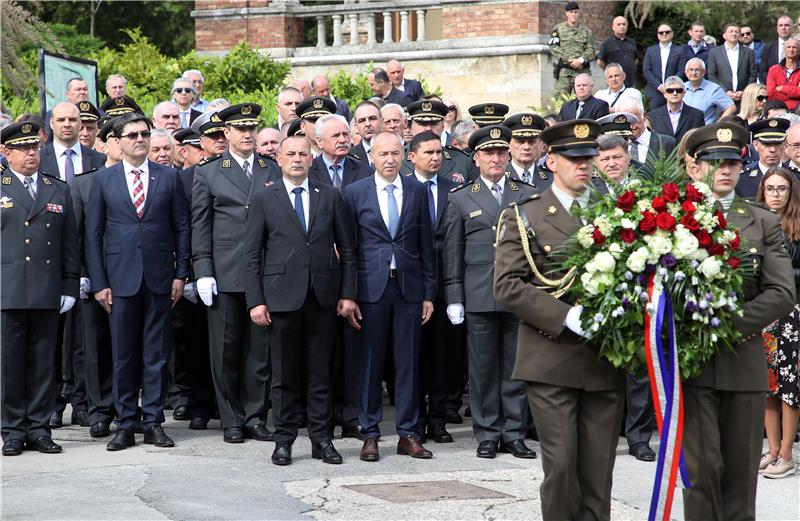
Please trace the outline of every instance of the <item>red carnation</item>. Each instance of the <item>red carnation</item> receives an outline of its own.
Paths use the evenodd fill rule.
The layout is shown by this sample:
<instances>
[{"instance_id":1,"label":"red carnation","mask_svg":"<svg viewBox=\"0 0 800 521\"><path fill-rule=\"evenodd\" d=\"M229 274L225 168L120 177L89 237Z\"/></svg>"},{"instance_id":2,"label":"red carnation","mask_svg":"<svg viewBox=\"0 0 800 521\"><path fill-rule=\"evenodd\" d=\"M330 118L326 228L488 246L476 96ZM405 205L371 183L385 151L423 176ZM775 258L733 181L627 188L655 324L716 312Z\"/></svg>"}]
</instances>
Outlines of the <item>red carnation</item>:
<instances>
[{"instance_id":1,"label":"red carnation","mask_svg":"<svg viewBox=\"0 0 800 521\"><path fill-rule=\"evenodd\" d=\"M629 228L623 228L621 231L621 240L624 242L629 244L635 242L636 238L636 234L634 230Z\"/></svg>"},{"instance_id":2,"label":"red carnation","mask_svg":"<svg viewBox=\"0 0 800 521\"><path fill-rule=\"evenodd\" d=\"M666 231L670 231L674 229L676 222L675 218L670 214L666 212L660 212L657 216L656 221L658 228Z\"/></svg>"},{"instance_id":3,"label":"red carnation","mask_svg":"<svg viewBox=\"0 0 800 521\"><path fill-rule=\"evenodd\" d=\"M635 192L628 190L620 195L617 199L617 207L621 209L625 212L630 212L635 204Z\"/></svg>"},{"instance_id":4,"label":"red carnation","mask_svg":"<svg viewBox=\"0 0 800 521\"><path fill-rule=\"evenodd\" d=\"M718 243L713 244L707 248L707 250L710 255L717 256L722 256L724 253L724 247Z\"/></svg>"},{"instance_id":5,"label":"red carnation","mask_svg":"<svg viewBox=\"0 0 800 521\"><path fill-rule=\"evenodd\" d=\"M685 195L687 200L694 202L701 202L704 198L702 193L696 189L692 183L686 185L684 189Z\"/></svg>"},{"instance_id":6,"label":"red carnation","mask_svg":"<svg viewBox=\"0 0 800 521\"><path fill-rule=\"evenodd\" d=\"M592 234L593 240L594 240L594 244L598 245L602 245L605 242L606 238L600 231L599 228L595 227Z\"/></svg>"},{"instance_id":7,"label":"red carnation","mask_svg":"<svg viewBox=\"0 0 800 521\"><path fill-rule=\"evenodd\" d=\"M656 217L653 213L645 210L642 214L642 218L639 224L639 228L642 232L649 233L654 232L656 225Z\"/></svg>"},{"instance_id":8,"label":"red carnation","mask_svg":"<svg viewBox=\"0 0 800 521\"><path fill-rule=\"evenodd\" d=\"M740 237L738 233L737 233L733 239L729 242L729 246L731 250L735 251L739 249L740 247Z\"/></svg>"},{"instance_id":9,"label":"red carnation","mask_svg":"<svg viewBox=\"0 0 800 521\"><path fill-rule=\"evenodd\" d=\"M663 198L668 202L676 202L680 195L680 189L676 184L672 183L668 183L663 186L662 193Z\"/></svg>"},{"instance_id":10,"label":"red carnation","mask_svg":"<svg viewBox=\"0 0 800 521\"><path fill-rule=\"evenodd\" d=\"M682 208L684 212L691 213L695 212L696 208L695 204L689 200L687 200L682 203Z\"/></svg>"},{"instance_id":11,"label":"red carnation","mask_svg":"<svg viewBox=\"0 0 800 521\"><path fill-rule=\"evenodd\" d=\"M740 266L741 262L740 258L734 257L730 257L727 259L727 263L731 266L731 268L735 270L736 269Z\"/></svg>"},{"instance_id":12,"label":"red carnation","mask_svg":"<svg viewBox=\"0 0 800 521\"><path fill-rule=\"evenodd\" d=\"M711 234L704 230L701 230L696 233L696 237L698 241L700 247L707 248L713 243Z\"/></svg>"},{"instance_id":13,"label":"red carnation","mask_svg":"<svg viewBox=\"0 0 800 521\"><path fill-rule=\"evenodd\" d=\"M686 228L692 232L696 231L700 228L700 224L698 222L693 216L692 214L685 214L681 219L680 223Z\"/></svg>"},{"instance_id":14,"label":"red carnation","mask_svg":"<svg viewBox=\"0 0 800 521\"><path fill-rule=\"evenodd\" d=\"M652 199L652 208L658 212L663 212L667 210L667 207L665 199L657 196Z\"/></svg>"},{"instance_id":15,"label":"red carnation","mask_svg":"<svg viewBox=\"0 0 800 521\"><path fill-rule=\"evenodd\" d=\"M718 221L718 228L724 231L727 227L727 221L724 215L721 211L717 210L715 210L714 215L717 217Z\"/></svg>"}]
</instances>

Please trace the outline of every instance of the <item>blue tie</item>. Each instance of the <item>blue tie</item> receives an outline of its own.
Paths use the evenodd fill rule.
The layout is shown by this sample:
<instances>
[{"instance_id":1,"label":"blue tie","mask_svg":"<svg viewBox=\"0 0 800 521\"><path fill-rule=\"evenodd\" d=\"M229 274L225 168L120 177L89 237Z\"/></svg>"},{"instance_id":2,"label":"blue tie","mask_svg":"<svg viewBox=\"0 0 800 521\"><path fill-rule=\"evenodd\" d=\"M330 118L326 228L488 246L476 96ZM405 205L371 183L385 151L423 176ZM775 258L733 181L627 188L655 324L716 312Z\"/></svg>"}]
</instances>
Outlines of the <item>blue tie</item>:
<instances>
[{"instance_id":1,"label":"blue tie","mask_svg":"<svg viewBox=\"0 0 800 521\"><path fill-rule=\"evenodd\" d=\"M399 223L399 212L396 199L393 193L396 187L397 186L389 184L385 188L388 194L388 229L393 239L396 235Z\"/></svg>"},{"instance_id":2,"label":"blue tie","mask_svg":"<svg viewBox=\"0 0 800 521\"><path fill-rule=\"evenodd\" d=\"M431 180L425 181L428 191L428 206L431 222L435 229L436 224L436 220L435 197L433 191L434 182Z\"/></svg>"},{"instance_id":3,"label":"blue tie","mask_svg":"<svg viewBox=\"0 0 800 521\"><path fill-rule=\"evenodd\" d=\"M72 149L66 149L63 154L66 156L64 172L64 181L69 182L73 178L75 174L74 169L74 164L72 160L72 156L74 152Z\"/></svg>"},{"instance_id":4,"label":"blue tie","mask_svg":"<svg viewBox=\"0 0 800 521\"><path fill-rule=\"evenodd\" d=\"M342 180L339 173L341 166L337 164L333 164L330 166L331 172L331 177L332 183L334 187L341 191L342 184Z\"/></svg>"},{"instance_id":5,"label":"blue tie","mask_svg":"<svg viewBox=\"0 0 800 521\"><path fill-rule=\"evenodd\" d=\"M295 211L300 221L300 223L304 231L307 231L307 226L306 226L302 196L304 189L303 187L298 187L291 190L295 195L295 201L294 208L295 206Z\"/></svg>"}]
</instances>

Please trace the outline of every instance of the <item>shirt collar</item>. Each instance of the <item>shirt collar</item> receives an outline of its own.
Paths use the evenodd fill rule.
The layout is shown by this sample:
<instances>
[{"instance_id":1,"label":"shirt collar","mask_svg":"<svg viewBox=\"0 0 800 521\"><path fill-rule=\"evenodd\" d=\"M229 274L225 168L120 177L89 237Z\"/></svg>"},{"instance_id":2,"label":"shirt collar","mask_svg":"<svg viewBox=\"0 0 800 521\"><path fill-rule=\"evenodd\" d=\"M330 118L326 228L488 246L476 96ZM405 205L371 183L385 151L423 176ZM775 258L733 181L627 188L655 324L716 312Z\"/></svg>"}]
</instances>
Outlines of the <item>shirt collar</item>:
<instances>
[{"instance_id":1,"label":"shirt collar","mask_svg":"<svg viewBox=\"0 0 800 521\"><path fill-rule=\"evenodd\" d=\"M736 43L734 47L730 47L727 41L722 44L724 45L727 52L731 52L738 51L739 47L739 43Z\"/></svg>"},{"instance_id":2,"label":"shirt collar","mask_svg":"<svg viewBox=\"0 0 800 521\"><path fill-rule=\"evenodd\" d=\"M247 158L243 158L239 156L233 152L229 150L231 157L237 162L240 167L244 170L243 165L245 159L252 170L254 163L254 153L251 153Z\"/></svg>"},{"instance_id":3,"label":"shirt collar","mask_svg":"<svg viewBox=\"0 0 800 521\"><path fill-rule=\"evenodd\" d=\"M481 175L480 177L484 184L491 190L491 188L494 183L489 180ZM502 191L506 188L504 186L506 177L504 174L497 183L500 187Z\"/></svg>"},{"instance_id":4,"label":"shirt collar","mask_svg":"<svg viewBox=\"0 0 800 521\"><path fill-rule=\"evenodd\" d=\"M54 139L53 141L54 151L57 158L60 158L64 153L67 148ZM69 147L76 155L80 155L81 151L80 145L80 141L76 141L76 143L70 147Z\"/></svg>"},{"instance_id":5,"label":"shirt collar","mask_svg":"<svg viewBox=\"0 0 800 521\"><path fill-rule=\"evenodd\" d=\"M577 200L583 209L588 205L589 196L589 192L588 188L577 198L572 197L571 195L562 190L554 183L550 185L554 194L564 208L569 212L574 201Z\"/></svg>"},{"instance_id":6,"label":"shirt collar","mask_svg":"<svg viewBox=\"0 0 800 521\"><path fill-rule=\"evenodd\" d=\"M518 175L522 175L522 174L526 169L520 165L518 164L512 159L510 162L511 165ZM533 174L533 172L535 168L535 164L531 166L531 167L527 169L529 173L529 174Z\"/></svg>"},{"instance_id":7,"label":"shirt collar","mask_svg":"<svg viewBox=\"0 0 800 521\"><path fill-rule=\"evenodd\" d=\"M284 185L288 193L291 195L293 190L298 187L291 182L287 177L283 176L282 179ZM303 182L300 186L306 191L304 192L309 192L309 186L308 177L306 177Z\"/></svg>"},{"instance_id":8,"label":"shirt collar","mask_svg":"<svg viewBox=\"0 0 800 521\"><path fill-rule=\"evenodd\" d=\"M438 188L438 175L434 175L431 179L428 179L424 176L420 174L415 171L414 175L417 180L424 184L428 181L432 181L433 185Z\"/></svg>"},{"instance_id":9,"label":"shirt collar","mask_svg":"<svg viewBox=\"0 0 800 521\"><path fill-rule=\"evenodd\" d=\"M401 175L402 174L398 173L393 182L390 183L386 181L376 172L374 176L376 187L379 192L384 190L385 187L390 184L394 185L396 188L402 190L402 186Z\"/></svg>"},{"instance_id":10,"label":"shirt collar","mask_svg":"<svg viewBox=\"0 0 800 521\"><path fill-rule=\"evenodd\" d=\"M680 114L682 111L684 105L683 102L682 102L678 110L673 111L672 108L671 110L667 104L667 109L669 113L674 114Z\"/></svg>"},{"instance_id":11,"label":"shirt collar","mask_svg":"<svg viewBox=\"0 0 800 521\"><path fill-rule=\"evenodd\" d=\"M659 42L659 47L660 45L661 49L668 49L672 44L672 42L668 42L665 46L663 43Z\"/></svg>"},{"instance_id":12,"label":"shirt collar","mask_svg":"<svg viewBox=\"0 0 800 521\"><path fill-rule=\"evenodd\" d=\"M17 172L10 168L10 165L8 168L18 179L24 186L24 180L26 176ZM38 172L39 171L35 172L30 176L33 180L34 188L38 183Z\"/></svg>"},{"instance_id":13,"label":"shirt collar","mask_svg":"<svg viewBox=\"0 0 800 521\"><path fill-rule=\"evenodd\" d=\"M728 194L720 198L712 197L714 200L720 202L725 212L729 210L734 199L736 195L735 190L733 190Z\"/></svg>"},{"instance_id":14,"label":"shirt collar","mask_svg":"<svg viewBox=\"0 0 800 521\"><path fill-rule=\"evenodd\" d=\"M321 156L328 172L330 172L330 167L335 163L324 153L321 154ZM344 169L345 161L346 161L346 157L342 157L344 158L341 158L340 162L336 164L342 168L342 171Z\"/></svg>"},{"instance_id":15,"label":"shirt collar","mask_svg":"<svg viewBox=\"0 0 800 521\"><path fill-rule=\"evenodd\" d=\"M147 174L149 173L149 161L145 160L139 167L135 167L129 163L124 159L122 161L124 172L126 175L131 173L132 170L137 169L142 173Z\"/></svg>"}]
</instances>

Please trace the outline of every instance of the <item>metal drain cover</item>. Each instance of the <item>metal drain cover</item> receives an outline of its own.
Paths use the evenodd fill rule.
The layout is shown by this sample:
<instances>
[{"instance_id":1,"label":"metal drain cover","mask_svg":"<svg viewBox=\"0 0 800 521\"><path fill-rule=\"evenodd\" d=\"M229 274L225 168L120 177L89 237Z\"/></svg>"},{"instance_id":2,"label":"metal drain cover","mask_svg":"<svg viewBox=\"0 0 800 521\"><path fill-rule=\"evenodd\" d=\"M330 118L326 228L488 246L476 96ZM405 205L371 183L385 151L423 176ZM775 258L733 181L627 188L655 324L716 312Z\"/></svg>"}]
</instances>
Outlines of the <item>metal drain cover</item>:
<instances>
[{"instance_id":1,"label":"metal drain cover","mask_svg":"<svg viewBox=\"0 0 800 521\"><path fill-rule=\"evenodd\" d=\"M513 498L513 496L478 486L455 480L448 480L444 481L431 481L388 483L352 485L343 485L343 487L361 493L394 503L404 503L428 501Z\"/></svg>"}]
</instances>

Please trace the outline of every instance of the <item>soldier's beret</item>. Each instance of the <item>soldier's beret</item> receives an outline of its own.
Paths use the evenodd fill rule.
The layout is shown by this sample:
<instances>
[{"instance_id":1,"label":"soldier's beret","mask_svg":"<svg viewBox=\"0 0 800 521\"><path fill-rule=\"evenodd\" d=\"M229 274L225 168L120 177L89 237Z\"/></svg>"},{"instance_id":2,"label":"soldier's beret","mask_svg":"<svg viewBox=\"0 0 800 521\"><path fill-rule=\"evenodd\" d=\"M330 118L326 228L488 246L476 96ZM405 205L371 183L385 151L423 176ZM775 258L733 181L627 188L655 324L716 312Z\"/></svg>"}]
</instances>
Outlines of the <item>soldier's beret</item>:
<instances>
[{"instance_id":1,"label":"soldier's beret","mask_svg":"<svg viewBox=\"0 0 800 521\"><path fill-rule=\"evenodd\" d=\"M706 160L742 160L742 151L748 141L748 132L741 125L728 121L723 121L699 128L688 137L686 143L686 151L692 158Z\"/></svg>"},{"instance_id":2,"label":"soldier's beret","mask_svg":"<svg viewBox=\"0 0 800 521\"><path fill-rule=\"evenodd\" d=\"M784 141L786 137L786 133L790 125L790 121L784 118L776 117L758 120L750 125L749 129L752 134L752 139L765 143L780 143Z\"/></svg>"},{"instance_id":3,"label":"soldier's beret","mask_svg":"<svg viewBox=\"0 0 800 521\"><path fill-rule=\"evenodd\" d=\"M253 127L258 125L258 116L262 109L259 104L251 103L241 103L226 108L218 113L219 118L227 125L239 127Z\"/></svg>"},{"instance_id":4,"label":"soldier's beret","mask_svg":"<svg viewBox=\"0 0 800 521\"><path fill-rule=\"evenodd\" d=\"M501 125L488 125L478 129L470 136L468 145L470 149L477 151L485 149L508 149L510 140L512 135L511 131L508 127Z\"/></svg>"},{"instance_id":5,"label":"soldier's beret","mask_svg":"<svg viewBox=\"0 0 800 521\"><path fill-rule=\"evenodd\" d=\"M578 3L574 1L569 1L565 6L565 12L581 9Z\"/></svg>"},{"instance_id":6,"label":"soldier's beret","mask_svg":"<svg viewBox=\"0 0 800 521\"><path fill-rule=\"evenodd\" d=\"M601 133L601 126L593 120L585 119L579 119L560 123L550 126L542 132L541 138L548 147L548 151L569 157L590 157L598 155L597 138Z\"/></svg>"},{"instance_id":7,"label":"soldier's beret","mask_svg":"<svg viewBox=\"0 0 800 521\"><path fill-rule=\"evenodd\" d=\"M336 112L337 107L334 101L327 97L314 96L306 99L299 103L295 111L298 118L303 119L315 120L324 115L337 113Z\"/></svg>"},{"instance_id":8,"label":"soldier's beret","mask_svg":"<svg viewBox=\"0 0 800 521\"><path fill-rule=\"evenodd\" d=\"M37 123L26 121L12 124L4 128L0 132L0 142L4 145L11 148L28 146L28 145L40 143L39 134L40 127Z\"/></svg>"}]
</instances>

